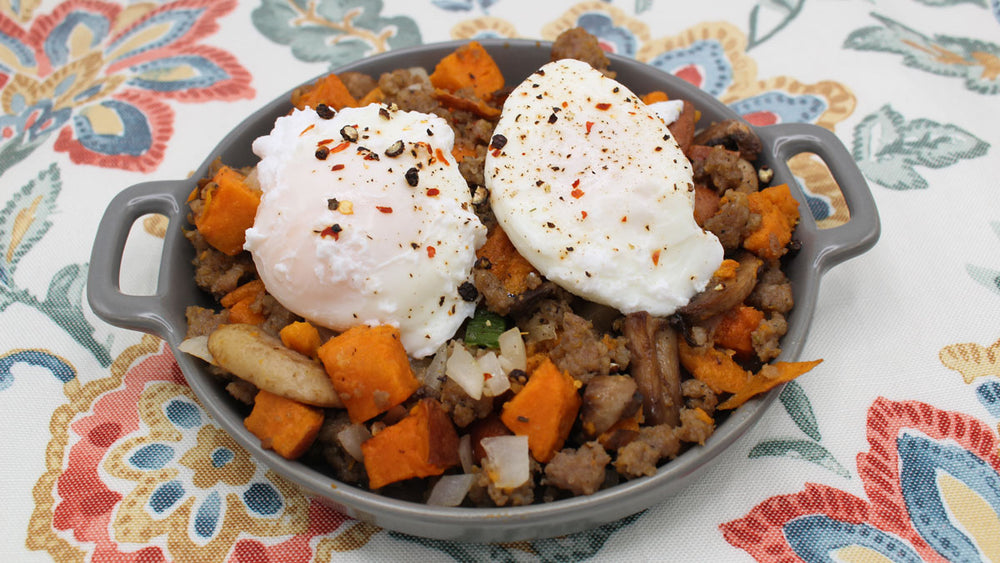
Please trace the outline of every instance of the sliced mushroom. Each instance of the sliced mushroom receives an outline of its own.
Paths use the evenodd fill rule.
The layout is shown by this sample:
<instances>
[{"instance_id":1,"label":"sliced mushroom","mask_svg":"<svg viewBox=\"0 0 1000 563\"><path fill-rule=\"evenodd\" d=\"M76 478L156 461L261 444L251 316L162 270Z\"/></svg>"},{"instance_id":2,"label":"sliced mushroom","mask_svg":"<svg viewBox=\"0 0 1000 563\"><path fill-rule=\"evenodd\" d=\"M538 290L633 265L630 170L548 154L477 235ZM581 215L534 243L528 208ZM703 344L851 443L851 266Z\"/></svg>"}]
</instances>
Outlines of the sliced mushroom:
<instances>
[{"instance_id":1,"label":"sliced mushroom","mask_svg":"<svg viewBox=\"0 0 1000 563\"><path fill-rule=\"evenodd\" d=\"M743 302L752 291L757 281L757 274L763 263L760 259L749 253L744 253L738 258L739 264L733 277L726 279L721 279L714 277L710 280L705 290L695 295L688 304L677 311L686 319L696 323L726 311Z\"/></svg>"},{"instance_id":2,"label":"sliced mushroom","mask_svg":"<svg viewBox=\"0 0 1000 563\"><path fill-rule=\"evenodd\" d=\"M663 318L654 317L646 312L636 312L626 316L623 330L631 358L631 366L632 376L643 396L643 413L647 424L654 425L666 424L676 426L680 421L679 415L682 402L677 334Z\"/></svg>"},{"instance_id":3,"label":"sliced mushroom","mask_svg":"<svg viewBox=\"0 0 1000 563\"><path fill-rule=\"evenodd\" d=\"M342 408L343 404L323 366L317 362L284 346L281 341L253 325L243 324L227 324L219 327L208 336L208 348L218 366L262 389L289 399L316 406Z\"/></svg>"},{"instance_id":4,"label":"sliced mushroom","mask_svg":"<svg viewBox=\"0 0 1000 563\"><path fill-rule=\"evenodd\" d=\"M700 145L722 145L731 150L738 150L742 158L752 162L756 160L763 148L759 138L750 126L740 120L730 119L713 123L706 129L695 136L694 143Z\"/></svg>"}]
</instances>

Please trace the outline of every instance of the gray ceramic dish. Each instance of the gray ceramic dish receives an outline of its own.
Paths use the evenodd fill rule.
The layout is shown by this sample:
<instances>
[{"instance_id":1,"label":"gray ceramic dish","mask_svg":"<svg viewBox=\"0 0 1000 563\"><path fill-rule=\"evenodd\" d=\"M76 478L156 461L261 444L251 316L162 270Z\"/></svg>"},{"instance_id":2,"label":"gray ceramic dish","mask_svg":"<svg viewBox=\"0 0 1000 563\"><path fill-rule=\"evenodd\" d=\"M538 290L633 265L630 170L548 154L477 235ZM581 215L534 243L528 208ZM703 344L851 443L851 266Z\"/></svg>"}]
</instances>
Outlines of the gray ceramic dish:
<instances>
[{"instance_id":1,"label":"gray ceramic dish","mask_svg":"<svg viewBox=\"0 0 1000 563\"><path fill-rule=\"evenodd\" d=\"M643 510L666 499L690 483L759 419L777 396L778 390L745 404L725 420L704 446L694 447L660 468L655 476L632 480L589 496L523 507L497 508L439 508L394 499L339 482L303 464L286 460L260 447L260 441L243 428L243 412L199 360L176 351L186 332L185 307L194 304L211 307L210 299L193 284L192 249L181 231L188 227L186 197L215 157L232 166L254 165L256 158L251 151L251 140L269 132L275 119L290 110L289 95L283 95L244 121L226 136L189 179L143 183L127 188L112 200L99 226L90 263L87 293L93 312L114 326L157 334L167 341L190 385L217 423L260 461L352 517L396 531L433 538L486 542L511 541L562 535L602 525ZM789 318L790 330L783 340L783 360L798 358L812 317L821 275L832 266L868 250L877 242L880 229L877 212L867 184L840 141L828 131L813 125L783 124L756 129L765 147L761 159L775 171L774 184L788 182L800 204L802 219L796 235L802 247L787 269L797 302ZM125 240L134 221L151 212L165 215L170 219L163 246L156 294L136 297L121 293L118 283ZM842 190L851 214L849 224L819 231L785 161L802 151L817 154L825 161ZM702 123L737 117L730 109L691 84L635 60L612 56L612 65L620 81L638 93L664 89L673 99L690 99L702 113ZM502 69L509 85L514 85L549 60L550 44L527 40L490 40L482 41ZM421 66L429 69L461 43L449 42L388 53L349 64L338 71L360 71L374 76L398 68Z\"/></svg>"}]
</instances>

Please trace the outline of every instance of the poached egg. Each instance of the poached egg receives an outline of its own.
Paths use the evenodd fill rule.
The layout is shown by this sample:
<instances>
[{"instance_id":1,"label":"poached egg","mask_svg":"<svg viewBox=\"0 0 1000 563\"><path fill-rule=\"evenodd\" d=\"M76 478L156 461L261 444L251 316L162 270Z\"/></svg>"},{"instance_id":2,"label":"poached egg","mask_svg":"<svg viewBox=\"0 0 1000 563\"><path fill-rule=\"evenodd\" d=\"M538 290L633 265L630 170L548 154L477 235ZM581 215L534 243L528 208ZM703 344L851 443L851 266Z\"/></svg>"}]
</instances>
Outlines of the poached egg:
<instances>
[{"instance_id":1,"label":"poached egg","mask_svg":"<svg viewBox=\"0 0 1000 563\"><path fill-rule=\"evenodd\" d=\"M469 188L451 154L455 135L444 118L373 104L366 107L323 112L325 119L312 109L298 110L277 119L270 134L254 140L253 151L260 159L256 167L262 195L253 226L246 231L245 249L250 251L259 274L268 291L282 306L314 323L340 332L358 324L391 324L400 330L403 347L415 358L427 357L453 336L464 320L474 314L475 302L462 299L457 288L469 279L477 248L485 242L486 230L474 213Z\"/></svg>"},{"instance_id":2,"label":"poached egg","mask_svg":"<svg viewBox=\"0 0 1000 563\"><path fill-rule=\"evenodd\" d=\"M515 88L506 100L486 158L485 177L494 214L516 249L545 277L577 296L627 312L647 311L654 315L670 315L704 288L723 259L723 248L715 236L699 227L693 217L694 196L691 166L661 117L628 88L581 61L566 59L546 64Z\"/></svg>"}]
</instances>

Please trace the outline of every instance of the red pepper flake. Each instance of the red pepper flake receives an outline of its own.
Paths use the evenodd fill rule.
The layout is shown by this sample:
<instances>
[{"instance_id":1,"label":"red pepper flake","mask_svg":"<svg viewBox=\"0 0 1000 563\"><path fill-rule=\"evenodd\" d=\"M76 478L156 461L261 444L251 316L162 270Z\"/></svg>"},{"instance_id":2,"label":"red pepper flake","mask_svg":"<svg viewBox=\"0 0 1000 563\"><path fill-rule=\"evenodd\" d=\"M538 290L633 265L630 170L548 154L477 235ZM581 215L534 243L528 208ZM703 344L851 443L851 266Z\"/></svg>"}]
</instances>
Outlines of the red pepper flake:
<instances>
[{"instance_id":1,"label":"red pepper flake","mask_svg":"<svg viewBox=\"0 0 1000 563\"><path fill-rule=\"evenodd\" d=\"M380 212L386 214L391 214L393 211L392 207L384 206L376 206L376 209Z\"/></svg>"},{"instance_id":2,"label":"red pepper flake","mask_svg":"<svg viewBox=\"0 0 1000 563\"><path fill-rule=\"evenodd\" d=\"M658 263L660 256L661 251L659 250L655 250L652 254L652 261L655 267Z\"/></svg>"},{"instance_id":3,"label":"red pepper flake","mask_svg":"<svg viewBox=\"0 0 1000 563\"><path fill-rule=\"evenodd\" d=\"M589 134L594 124L595 123L591 121L587 121L586 124L586 133Z\"/></svg>"},{"instance_id":4,"label":"red pepper flake","mask_svg":"<svg viewBox=\"0 0 1000 563\"><path fill-rule=\"evenodd\" d=\"M492 156L494 157L498 157L500 155L501 151L500 149L494 149L492 152Z\"/></svg>"},{"instance_id":5,"label":"red pepper flake","mask_svg":"<svg viewBox=\"0 0 1000 563\"><path fill-rule=\"evenodd\" d=\"M333 139L324 139L322 140L317 142L317 147L320 147L331 143L335 140Z\"/></svg>"},{"instance_id":6,"label":"red pepper flake","mask_svg":"<svg viewBox=\"0 0 1000 563\"><path fill-rule=\"evenodd\" d=\"M621 219L622 224L627 222L627 216L623 216Z\"/></svg>"},{"instance_id":7,"label":"red pepper flake","mask_svg":"<svg viewBox=\"0 0 1000 563\"><path fill-rule=\"evenodd\" d=\"M561 105L563 108L567 108L568 107L568 103L567 101L563 101L561 104Z\"/></svg>"},{"instance_id":8,"label":"red pepper flake","mask_svg":"<svg viewBox=\"0 0 1000 563\"><path fill-rule=\"evenodd\" d=\"M436 188L431 188L426 191L426 195L432 197L439 195L440 191Z\"/></svg>"},{"instance_id":9,"label":"red pepper flake","mask_svg":"<svg viewBox=\"0 0 1000 563\"><path fill-rule=\"evenodd\" d=\"M438 149L435 149L435 155L437 159L441 161L444 165L449 166L451 166L449 162L445 157L442 150L440 148L436 148Z\"/></svg>"},{"instance_id":10,"label":"red pepper flake","mask_svg":"<svg viewBox=\"0 0 1000 563\"><path fill-rule=\"evenodd\" d=\"M320 237L332 237L335 241L339 239L339 234L342 230L339 224L334 224L327 227L320 232Z\"/></svg>"},{"instance_id":11,"label":"red pepper flake","mask_svg":"<svg viewBox=\"0 0 1000 563\"><path fill-rule=\"evenodd\" d=\"M572 187L575 188L577 188L578 187L580 183L580 179L578 178L572 183Z\"/></svg>"},{"instance_id":12,"label":"red pepper flake","mask_svg":"<svg viewBox=\"0 0 1000 563\"><path fill-rule=\"evenodd\" d=\"M577 189L572 190L571 195L576 199L578 199L583 196L585 192L584 191L577 188Z\"/></svg>"},{"instance_id":13,"label":"red pepper flake","mask_svg":"<svg viewBox=\"0 0 1000 563\"><path fill-rule=\"evenodd\" d=\"M599 110L605 111L611 108L612 103L608 103L604 102L605 103L597 103L595 107Z\"/></svg>"},{"instance_id":14,"label":"red pepper flake","mask_svg":"<svg viewBox=\"0 0 1000 563\"><path fill-rule=\"evenodd\" d=\"M330 149L331 154L343 151L350 146L350 142L345 141Z\"/></svg>"},{"instance_id":15,"label":"red pepper flake","mask_svg":"<svg viewBox=\"0 0 1000 563\"><path fill-rule=\"evenodd\" d=\"M331 168L332 171L337 171L341 170L345 168L345 165L343 164L335 164L337 165L333 165Z\"/></svg>"},{"instance_id":16,"label":"red pepper flake","mask_svg":"<svg viewBox=\"0 0 1000 563\"><path fill-rule=\"evenodd\" d=\"M581 211L581 217L582 219L586 219L588 215L589 214L585 211Z\"/></svg>"},{"instance_id":17,"label":"red pepper flake","mask_svg":"<svg viewBox=\"0 0 1000 563\"><path fill-rule=\"evenodd\" d=\"M434 257L436 253L436 249L432 246L427 246L426 249L427 254L428 258L434 258Z\"/></svg>"}]
</instances>

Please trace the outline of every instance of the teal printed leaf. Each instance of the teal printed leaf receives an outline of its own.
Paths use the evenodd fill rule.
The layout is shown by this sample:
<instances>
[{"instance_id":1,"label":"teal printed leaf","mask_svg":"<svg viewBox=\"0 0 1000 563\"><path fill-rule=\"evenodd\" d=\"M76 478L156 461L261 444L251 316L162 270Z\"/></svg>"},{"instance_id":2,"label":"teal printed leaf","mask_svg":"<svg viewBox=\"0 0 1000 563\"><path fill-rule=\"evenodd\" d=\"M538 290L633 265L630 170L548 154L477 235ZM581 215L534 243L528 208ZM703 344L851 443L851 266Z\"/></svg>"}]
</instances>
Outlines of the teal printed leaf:
<instances>
[{"instance_id":1,"label":"teal printed leaf","mask_svg":"<svg viewBox=\"0 0 1000 563\"><path fill-rule=\"evenodd\" d=\"M638 15L643 13L647 11L651 8L653 4L653 0L635 0L635 14Z\"/></svg>"},{"instance_id":2,"label":"teal printed leaf","mask_svg":"<svg viewBox=\"0 0 1000 563\"><path fill-rule=\"evenodd\" d=\"M20 260L49 229L52 224L49 218L55 209L55 201L61 189L60 172L53 163L49 168L39 173L36 179L30 181L15 193L0 212L0 251L2 255L0 262L0 286L13 287L13 274Z\"/></svg>"},{"instance_id":3,"label":"teal printed leaf","mask_svg":"<svg viewBox=\"0 0 1000 563\"><path fill-rule=\"evenodd\" d=\"M808 397L800 385L795 381L790 381L784 388L779 396L780 401L791 418L798 428L815 441L821 441L821 435L817 420Z\"/></svg>"},{"instance_id":4,"label":"teal printed leaf","mask_svg":"<svg viewBox=\"0 0 1000 563\"><path fill-rule=\"evenodd\" d=\"M760 0L752 9L750 15L747 51L770 39L787 26L798 16L805 4L805 0Z\"/></svg>"},{"instance_id":5,"label":"teal printed leaf","mask_svg":"<svg viewBox=\"0 0 1000 563\"><path fill-rule=\"evenodd\" d=\"M49 133L44 133L33 137L26 132L22 132L17 135L2 143L2 147L0 147L0 177L10 168L20 162L46 141L49 137Z\"/></svg>"},{"instance_id":6,"label":"teal printed leaf","mask_svg":"<svg viewBox=\"0 0 1000 563\"><path fill-rule=\"evenodd\" d=\"M378 0L264 0L252 13L252 20L256 28L264 35L277 43L290 46L294 57L307 62L328 62L331 70L348 62L393 49L421 44L420 30L414 20L406 16L382 17L383 1Z\"/></svg>"},{"instance_id":7,"label":"teal printed leaf","mask_svg":"<svg viewBox=\"0 0 1000 563\"><path fill-rule=\"evenodd\" d=\"M907 122L902 115L886 105L877 112L864 118L854 130L852 153L859 167L868 179L887 188L895 190L926 189L928 185L926 180L918 174L914 167L942 168L953 165L962 159L970 159L985 155L990 145L961 128L950 124L942 124L926 119L918 119Z\"/></svg>"},{"instance_id":8,"label":"teal printed leaf","mask_svg":"<svg viewBox=\"0 0 1000 563\"><path fill-rule=\"evenodd\" d=\"M432 4L439 8L450 11L469 11L473 9L473 0L432 0Z\"/></svg>"},{"instance_id":9,"label":"teal printed leaf","mask_svg":"<svg viewBox=\"0 0 1000 563\"><path fill-rule=\"evenodd\" d=\"M850 474L832 455L825 447L812 441L791 439L783 440L779 439L762 442L755 446L749 454L749 458L776 457L781 457L804 460L817 465L833 472L839 476L850 479Z\"/></svg>"},{"instance_id":10,"label":"teal printed leaf","mask_svg":"<svg viewBox=\"0 0 1000 563\"><path fill-rule=\"evenodd\" d=\"M95 329L85 317L82 309L83 295L87 274L87 266L78 264L70 264L59 270L50 282L48 292L44 301L35 306L44 313L94 355L104 367L111 364L110 347L110 336L107 343L98 343L94 337Z\"/></svg>"},{"instance_id":11,"label":"teal printed leaf","mask_svg":"<svg viewBox=\"0 0 1000 563\"><path fill-rule=\"evenodd\" d=\"M991 269L970 264L966 264L967 273L978 283L1000 295L1000 270ZM991 222L990 225L996 236L1000 241L1000 222Z\"/></svg>"},{"instance_id":12,"label":"teal printed leaf","mask_svg":"<svg viewBox=\"0 0 1000 563\"><path fill-rule=\"evenodd\" d=\"M920 3L928 6L937 7L947 7L966 3L984 7L988 6L988 0L916 0Z\"/></svg>"},{"instance_id":13,"label":"teal printed leaf","mask_svg":"<svg viewBox=\"0 0 1000 563\"><path fill-rule=\"evenodd\" d=\"M964 78L967 90L990 95L1000 93L1000 45L980 40L939 35L930 37L889 18L872 14L882 25L863 28L852 32L845 41L844 48L865 51L885 52L902 55L904 65L943 76Z\"/></svg>"}]
</instances>

